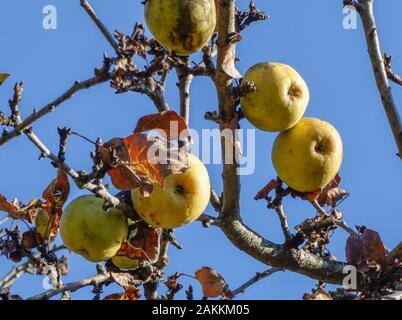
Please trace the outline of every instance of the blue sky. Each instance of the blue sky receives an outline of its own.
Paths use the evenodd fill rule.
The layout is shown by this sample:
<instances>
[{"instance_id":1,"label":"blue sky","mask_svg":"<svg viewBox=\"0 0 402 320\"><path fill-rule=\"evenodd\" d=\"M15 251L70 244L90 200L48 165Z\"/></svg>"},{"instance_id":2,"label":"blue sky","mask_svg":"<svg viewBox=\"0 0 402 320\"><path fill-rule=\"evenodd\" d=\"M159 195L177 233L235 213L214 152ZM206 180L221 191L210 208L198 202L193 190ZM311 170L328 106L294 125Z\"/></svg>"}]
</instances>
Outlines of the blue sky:
<instances>
[{"instance_id":1,"label":"blue sky","mask_svg":"<svg viewBox=\"0 0 402 320\"><path fill-rule=\"evenodd\" d=\"M360 20L356 30L344 30L343 25L342 0L320 1L293 1L289 4L279 0L255 0L257 6L271 17L268 21L257 23L244 32L244 41L238 45L238 68L243 75L252 64L264 61L276 61L291 65L303 76L309 86L311 98L306 115L321 118L333 124L341 134L344 144L344 161L340 172L343 187L353 194L340 207L349 225L365 225L380 232L386 245L391 248L400 242L400 202L402 179L401 161L395 156L396 148L376 88L368 57ZM11 72L12 76L0 90L0 109L6 111L14 82L23 80L26 88L21 112L25 116L54 99L76 80L83 80L91 76L94 68L101 65L103 52L113 53L108 44L79 5L79 1L45 0L2 0L0 7L0 72ZM67 126L93 139L100 136L105 140L130 134L140 116L155 112L155 108L147 97L132 93L117 95L105 84L78 94L54 112L34 124L35 131L52 150L57 150L58 138L56 131L57 126ZM209 266L219 270L233 289L267 267L233 247L218 228L203 229L199 222L176 230L177 239L185 246L183 250L170 249L170 265L166 269L167 275L177 271L191 274L202 266ZM39 196L56 174L48 160L37 161L38 151L25 137L21 137L0 148L0 193L9 198L17 197L24 202ZM276 215L266 208L266 203L253 201L254 194L275 175L270 159L270 151L275 134L256 131L256 173L242 178L241 214L248 225L272 241L282 242L281 233ZM260 282L238 297L245 299L299 299L315 285L316 281L291 272L282 272ZM394 56L394 70L402 70L402 44L396 35L402 24L399 14L402 10L402 2L398 0L375 2L376 16L383 50ZM143 20L143 8L139 0L93 1L96 11L109 29L130 33L135 22ZM214 127L213 123L203 120L203 114L216 108L217 102L212 83L207 79L197 78L192 85L191 127L198 130ZM91 145L74 137L68 146L67 161L75 169L89 169ZM284 205L292 227L314 213L310 206L299 200L286 199ZM63 281L77 280L95 273L95 265L87 262L77 255L70 254L70 272ZM14 284L14 291L26 297L42 291L42 277L26 275ZM42 28L43 7L49 4L56 6L58 14L58 30L46 30ZM344 246L347 235L341 230L335 232L330 248L335 256L344 261ZM179 103L176 85L177 77L173 74L169 78L167 96L170 104L176 111ZM221 166L208 165L212 185L216 191L221 192ZM2 257L0 264L0 276L4 275L13 265ZM396 103L402 105L402 89L392 85ZM193 284L197 296L201 298L200 287L192 280L183 279L183 285ZM77 299L90 298L88 288L73 294ZM69 199L84 194L79 190L73 188ZM244 9L249 1L241 0L237 3ZM253 128L244 119L241 124L243 128ZM119 291L115 286L110 286L104 292ZM213 210L208 208L207 213L213 214Z\"/></svg>"}]
</instances>

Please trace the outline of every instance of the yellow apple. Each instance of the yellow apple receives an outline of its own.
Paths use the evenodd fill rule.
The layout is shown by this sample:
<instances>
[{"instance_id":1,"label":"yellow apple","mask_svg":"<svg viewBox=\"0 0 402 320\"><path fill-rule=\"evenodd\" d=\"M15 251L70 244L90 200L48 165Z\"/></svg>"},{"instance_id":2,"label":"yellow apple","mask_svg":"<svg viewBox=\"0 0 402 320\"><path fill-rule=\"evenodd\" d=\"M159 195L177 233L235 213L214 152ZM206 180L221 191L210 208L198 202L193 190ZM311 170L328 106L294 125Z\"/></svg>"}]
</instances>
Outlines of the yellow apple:
<instances>
[{"instance_id":1,"label":"yellow apple","mask_svg":"<svg viewBox=\"0 0 402 320\"><path fill-rule=\"evenodd\" d=\"M50 220L48 214L44 209L40 209L35 219L36 232L37 232L41 235L44 240L48 240L50 236L51 230Z\"/></svg>"},{"instance_id":2,"label":"yellow apple","mask_svg":"<svg viewBox=\"0 0 402 320\"><path fill-rule=\"evenodd\" d=\"M178 227L192 222L198 218L204 211L209 203L210 195L210 182L207 170L203 163L194 155L188 154L189 166L184 173L176 174L168 176L165 180L165 185L163 189L159 185L155 184L152 194L148 197L143 197L138 188L132 191L132 196L134 207L141 218L147 223L155 228L165 228L169 229Z\"/></svg>"},{"instance_id":3,"label":"yellow apple","mask_svg":"<svg viewBox=\"0 0 402 320\"><path fill-rule=\"evenodd\" d=\"M133 259L127 256L121 255L115 255L111 260L114 265L121 269L134 269L138 268L139 264L139 260L137 259ZM135 224L132 220L128 219L128 223L129 229L132 229L129 234L127 238L123 243L122 247L120 249L124 246L128 245L129 247L130 243L131 239L132 239L137 235L138 229Z\"/></svg>"},{"instance_id":4,"label":"yellow apple","mask_svg":"<svg viewBox=\"0 0 402 320\"><path fill-rule=\"evenodd\" d=\"M70 250L82 256L92 262L98 262L112 258L118 251L122 243L126 238L128 231L127 219L122 211L116 208L111 208L106 211L103 208L104 200L91 195L86 195L74 199L67 207L63 213L60 224L60 235L66 247Z\"/></svg>"},{"instance_id":5,"label":"yellow apple","mask_svg":"<svg viewBox=\"0 0 402 320\"><path fill-rule=\"evenodd\" d=\"M302 117L307 107L309 100L309 90L303 78L291 67L280 63L269 62L256 64L247 71L243 81L253 82L256 87L256 92L252 93L248 93L241 98L241 106L244 114L249 121L257 128L264 131L278 132L286 130L295 125Z\"/></svg>"},{"instance_id":6,"label":"yellow apple","mask_svg":"<svg viewBox=\"0 0 402 320\"><path fill-rule=\"evenodd\" d=\"M180 55L189 55L198 51L208 43L215 29L216 23L216 12L214 0L147 0L145 4L145 19L148 27L158 42L166 49Z\"/></svg>"},{"instance_id":7,"label":"yellow apple","mask_svg":"<svg viewBox=\"0 0 402 320\"><path fill-rule=\"evenodd\" d=\"M112 263L119 268L124 270L127 269L135 269L139 267L139 260L130 258L131 257L123 256L119 256L115 255L117 256L112 257Z\"/></svg>"},{"instance_id":8,"label":"yellow apple","mask_svg":"<svg viewBox=\"0 0 402 320\"><path fill-rule=\"evenodd\" d=\"M339 170L342 162L343 152L342 141L340 136L336 129L329 123L315 118L302 118L295 126L288 130L280 133L275 140L272 151L272 162L280 178L290 187L300 192L314 192L325 186L335 177Z\"/></svg>"}]
</instances>

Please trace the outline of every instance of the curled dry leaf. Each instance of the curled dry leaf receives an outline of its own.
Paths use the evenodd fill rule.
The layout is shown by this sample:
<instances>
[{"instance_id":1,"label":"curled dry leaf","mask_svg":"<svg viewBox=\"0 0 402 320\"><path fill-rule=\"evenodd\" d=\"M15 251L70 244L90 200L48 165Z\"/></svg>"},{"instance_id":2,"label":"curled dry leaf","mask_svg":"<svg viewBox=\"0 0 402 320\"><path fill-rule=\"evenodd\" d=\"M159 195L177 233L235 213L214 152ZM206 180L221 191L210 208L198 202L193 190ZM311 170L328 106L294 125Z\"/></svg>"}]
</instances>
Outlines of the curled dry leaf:
<instances>
[{"instance_id":1,"label":"curled dry leaf","mask_svg":"<svg viewBox=\"0 0 402 320\"><path fill-rule=\"evenodd\" d=\"M365 229L362 235L361 234L361 238L363 245L363 250L368 260L373 260L383 266L386 262L386 254L384 245L378 232L370 229Z\"/></svg>"},{"instance_id":2,"label":"curled dry leaf","mask_svg":"<svg viewBox=\"0 0 402 320\"><path fill-rule=\"evenodd\" d=\"M318 288L318 289L313 291L313 293L308 293L304 294L303 299L304 300L333 300L331 295L323 289L322 288Z\"/></svg>"},{"instance_id":3,"label":"curled dry leaf","mask_svg":"<svg viewBox=\"0 0 402 320\"><path fill-rule=\"evenodd\" d=\"M335 207L338 202L342 200L346 197L350 195L350 194L341 188L339 186L341 179L338 173L331 182L321 189L313 192L306 193L302 193L301 196L302 199L307 200L311 202L317 201L320 205L327 205L333 207ZM293 192L297 195L301 195L297 192Z\"/></svg>"},{"instance_id":4,"label":"curled dry leaf","mask_svg":"<svg viewBox=\"0 0 402 320\"><path fill-rule=\"evenodd\" d=\"M369 262L373 261L383 266L386 262L386 255L385 248L380 236L376 231L369 229L365 229L361 235L355 236L350 236L347 241L346 246L346 252L347 262L352 265L356 266L359 270L363 272L368 271Z\"/></svg>"},{"instance_id":5,"label":"curled dry leaf","mask_svg":"<svg viewBox=\"0 0 402 320\"><path fill-rule=\"evenodd\" d=\"M265 186L260 190L254 198L256 200L267 199L269 193L281 185L277 178L276 180L272 180Z\"/></svg>"},{"instance_id":6,"label":"curled dry leaf","mask_svg":"<svg viewBox=\"0 0 402 320\"><path fill-rule=\"evenodd\" d=\"M351 236L347 239L346 246L346 256L348 264L356 266L360 266L364 259L363 245L361 240L359 236Z\"/></svg>"},{"instance_id":7,"label":"curled dry leaf","mask_svg":"<svg viewBox=\"0 0 402 320\"><path fill-rule=\"evenodd\" d=\"M141 118L140 118L134 131L134 133L141 133L147 131L153 130L157 130L163 137L169 140L186 139L187 141L191 141L191 135L189 130L184 119L178 114L174 111L164 111L164 112L155 114L147 115Z\"/></svg>"},{"instance_id":8,"label":"curled dry leaf","mask_svg":"<svg viewBox=\"0 0 402 320\"><path fill-rule=\"evenodd\" d=\"M133 301L137 300L141 297L142 293L141 292L138 288L132 286L131 286L124 287L125 291L124 292L111 294L105 297L104 300L122 300Z\"/></svg>"},{"instance_id":9,"label":"curled dry leaf","mask_svg":"<svg viewBox=\"0 0 402 320\"><path fill-rule=\"evenodd\" d=\"M317 199L318 203L321 205L329 205L327 206L335 207L337 203L346 197L350 195L351 194L347 192L343 189L339 187L339 186L341 179L338 173L335 178L325 187L322 189Z\"/></svg>"},{"instance_id":10,"label":"curled dry leaf","mask_svg":"<svg viewBox=\"0 0 402 320\"><path fill-rule=\"evenodd\" d=\"M43 202L39 199L34 199L26 205L24 205L15 200L11 203L7 201L7 200L4 196L0 194L0 210L8 213L11 218L18 220L25 220L32 224L39 210L43 206Z\"/></svg>"},{"instance_id":11,"label":"curled dry leaf","mask_svg":"<svg viewBox=\"0 0 402 320\"><path fill-rule=\"evenodd\" d=\"M51 239L55 237L58 233L60 224L60 220L62 213L62 207L66 201L68 197L70 190L70 186L68 176L62 171L58 169L56 178L51 182L43 192L42 196L46 201L43 207L48 215L49 216L50 232L49 238Z\"/></svg>"},{"instance_id":12,"label":"curled dry leaf","mask_svg":"<svg viewBox=\"0 0 402 320\"><path fill-rule=\"evenodd\" d=\"M225 279L215 270L209 267L203 267L195 272L195 276L201 285L204 297L216 297L221 296L229 298L233 298L233 295L229 289L228 290L228 285Z\"/></svg>"},{"instance_id":13,"label":"curled dry leaf","mask_svg":"<svg viewBox=\"0 0 402 320\"><path fill-rule=\"evenodd\" d=\"M143 195L147 196L151 194L155 183L163 187L165 178L170 175L184 172L188 164L188 159L185 150L178 148L167 141L141 134L136 133L124 139L118 138L112 139L103 146L101 152L103 162L111 167L108 172L115 187L121 190L126 191L134 189L139 187Z\"/></svg>"},{"instance_id":14,"label":"curled dry leaf","mask_svg":"<svg viewBox=\"0 0 402 320\"><path fill-rule=\"evenodd\" d=\"M224 72L229 76L236 79L241 78L242 78L242 76L235 66L236 58L235 51L236 53L235 45L234 41L240 41L240 38L231 41L223 47L222 52L221 58L222 60L220 64L221 65Z\"/></svg>"},{"instance_id":15,"label":"curled dry leaf","mask_svg":"<svg viewBox=\"0 0 402 320\"><path fill-rule=\"evenodd\" d=\"M5 73L0 73L0 86L5 82L10 75L11 74Z\"/></svg>"},{"instance_id":16,"label":"curled dry leaf","mask_svg":"<svg viewBox=\"0 0 402 320\"><path fill-rule=\"evenodd\" d=\"M116 255L119 256L124 256L141 261L148 261L153 264L158 259L160 246L160 242L161 230L152 228L143 223L139 223L137 226L137 231L134 237L129 240L129 242L124 242L119 250Z\"/></svg>"}]
</instances>

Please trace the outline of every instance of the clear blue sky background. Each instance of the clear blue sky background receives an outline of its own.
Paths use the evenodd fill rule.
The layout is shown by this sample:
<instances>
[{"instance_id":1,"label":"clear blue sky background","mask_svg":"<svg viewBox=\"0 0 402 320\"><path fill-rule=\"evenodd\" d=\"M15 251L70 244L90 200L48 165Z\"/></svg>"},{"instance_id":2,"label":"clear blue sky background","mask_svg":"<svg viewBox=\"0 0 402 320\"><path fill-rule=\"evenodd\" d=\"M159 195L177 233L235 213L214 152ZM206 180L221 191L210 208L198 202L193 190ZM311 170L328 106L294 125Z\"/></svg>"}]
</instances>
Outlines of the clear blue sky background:
<instances>
[{"instance_id":1,"label":"clear blue sky background","mask_svg":"<svg viewBox=\"0 0 402 320\"><path fill-rule=\"evenodd\" d=\"M400 207L402 176L401 163L395 155L396 149L375 85L367 53L360 21L357 30L345 30L342 26L342 0L320 1L304 1L256 0L257 6L271 16L270 20L256 24L244 33L244 40L238 47L238 69L244 74L252 64L264 61L276 61L286 63L297 69L309 84L311 99L306 115L322 118L330 122L339 130L344 142L344 161L341 170L342 186L353 194L340 207L349 225L365 225L379 231L388 247L392 247L400 241L401 214ZM13 74L0 91L0 110L7 110L7 99L11 96L14 82L24 80L26 88L21 112L25 116L54 99L76 80L82 80L91 76L95 67L100 66L103 52L114 53L81 7L78 0L50 0L42 1L2 0L0 7L0 71ZM35 131L52 150L57 151L58 137L56 133L56 126L68 126L93 139L100 135L104 140L129 134L140 116L155 112L154 106L147 98L133 93L118 96L105 84L78 95L51 114L34 124ZM176 230L177 238L184 246L183 250L170 249L171 262L166 271L168 275L177 271L191 274L201 266L209 266L219 270L233 289L267 267L234 248L217 228L203 229L199 222ZM23 136L0 148L0 192L9 198L17 197L24 202L39 196L55 175L55 171L47 160L37 161L38 151ZM281 242L282 238L276 215L266 209L265 203L253 201L253 196L266 182L276 176L270 161L270 151L275 134L257 131L256 174L242 178L242 217L251 227L271 240ZM289 272L276 274L252 287L239 297L246 299L299 299L316 284L314 280ZM402 21L399 17L402 7L400 0L376 1L375 9L383 50L394 55L394 70L402 71L402 47L398 33L402 28ZM135 22L143 20L143 8L139 0L92 1L97 12L108 28L130 33ZM216 99L212 84L206 79L197 79L192 86L191 126L196 129L213 128L213 124L203 120L203 113L216 107ZM90 168L91 163L88 156L92 146L74 137L68 147L67 160L72 167L78 169ZM63 280L67 282L91 275L95 272L95 265L87 262L77 255L70 254L70 273ZM288 199L284 202L292 227L315 212L305 203ZM14 284L14 291L26 297L42 291L41 277L26 275ZM52 3L58 10L58 29L47 31L42 28L42 7ZM343 260L346 236L343 231L337 231L330 246L333 254ZM175 85L176 77L171 74L167 94L170 105L177 110L178 97ZM208 165L213 187L221 192L220 165ZM4 275L13 265L2 258L0 264L0 276ZM197 297L201 297L200 289L196 281L183 279L183 285L193 284ZM88 288L73 294L75 298L91 298ZM394 87L395 101L402 106L402 89ZM70 199L84 193L73 187ZM249 1L241 0L237 3L244 9ZM104 292L119 291L114 285ZM252 128L246 121L242 121L243 128Z\"/></svg>"}]
</instances>

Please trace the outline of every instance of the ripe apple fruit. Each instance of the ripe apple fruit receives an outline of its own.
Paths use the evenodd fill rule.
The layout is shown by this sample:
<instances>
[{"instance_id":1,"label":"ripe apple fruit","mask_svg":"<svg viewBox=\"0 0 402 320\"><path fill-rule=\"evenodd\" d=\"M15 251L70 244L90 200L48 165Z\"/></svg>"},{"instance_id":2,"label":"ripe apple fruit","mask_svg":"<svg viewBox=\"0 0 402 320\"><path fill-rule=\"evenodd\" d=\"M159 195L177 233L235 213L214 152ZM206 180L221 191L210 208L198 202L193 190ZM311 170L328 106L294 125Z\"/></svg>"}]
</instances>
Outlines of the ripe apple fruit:
<instances>
[{"instance_id":1,"label":"ripe apple fruit","mask_svg":"<svg viewBox=\"0 0 402 320\"><path fill-rule=\"evenodd\" d=\"M137 259L133 259L127 256L121 255L115 255L111 260L114 265L121 269L134 269L138 268L139 264L139 260ZM128 225L129 233L126 240L123 243L123 245L129 245L131 240L137 235L138 229L135 224L132 220L128 219Z\"/></svg>"},{"instance_id":2,"label":"ripe apple fruit","mask_svg":"<svg viewBox=\"0 0 402 320\"><path fill-rule=\"evenodd\" d=\"M170 229L185 225L190 223L197 219L204 211L209 203L210 195L210 182L207 170L203 163L194 155L188 154L188 167L184 173L176 174L168 176L165 180L165 185L163 189L159 185L155 184L151 195L147 197L143 197L138 188L132 191L132 197L135 210L144 221L155 228L165 228Z\"/></svg>"},{"instance_id":3,"label":"ripe apple fruit","mask_svg":"<svg viewBox=\"0 0 402 320\"><path fill-rule=\"evenodd\" d=\"M37 232L41 235L43 240L48 240L50 236L52 226L50 225L50 221L48 213L43 209L38 210L38 214L35 219L36 232Z\"/></svg>"},{"instance_id":4,"label":"ripe apple fruit","mask_svg":"<svg viewBox=\"0 0 402 320\"><path fill-rule=\"evenodd\" d=\"M208 43L215 29L216 23L216 12L214 0L147 0L145 4L145 20L151 32L159 43L166 49L180 55L189 55L198 51Z\"/></svg>"},{"instance_id":5,"label":"ripe apple fruit","mask_svg":"<svg viewBox=\"0 0 402 320\"><path fill-rule=\"evenodd\" d=\"M325 186L335 177L339 170L342 162L343 150L341 137L335 128L327 122L314 118L302 118L295 126L288 130L280 133L275 140L272 151L272 162L281 180L294 189L300 192L314 192Z\"/></svg>"},{"instance_id":6,"label":"ripe apple fruit","mask_svg":"<svg viewBox=\"0 0 402 320\"><path fill-rule=\"evenodd\" d=\"M92 262L98 262L112 258L119 249L122 243L126 238L128 231L127 219L122 211L116 208L111 208L106 211L103 208L104 200L91 195L86 195L74 199L66 208L62 215L60 223L60 235L66 247L70 250L82 256Z\"/></svg>"},{"instance_id":7,"label":"ripe apple fruit","mask_svg":"<svg viewBox=\"0 0 402 320\"><path fill-rule=\"evenodd\" d=\"M295 125L302 117L307 107L309 100L309 90L303 78L291 67L281 63L268 62L257 64L250 68L244 77L243 81L253 82L256 87L256 92L252 93L248 93L241 97L241 106L244 114L249 121L257 128L264 131L280 132L288 129Z\"/></svg>"}]
</instances>

